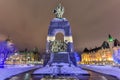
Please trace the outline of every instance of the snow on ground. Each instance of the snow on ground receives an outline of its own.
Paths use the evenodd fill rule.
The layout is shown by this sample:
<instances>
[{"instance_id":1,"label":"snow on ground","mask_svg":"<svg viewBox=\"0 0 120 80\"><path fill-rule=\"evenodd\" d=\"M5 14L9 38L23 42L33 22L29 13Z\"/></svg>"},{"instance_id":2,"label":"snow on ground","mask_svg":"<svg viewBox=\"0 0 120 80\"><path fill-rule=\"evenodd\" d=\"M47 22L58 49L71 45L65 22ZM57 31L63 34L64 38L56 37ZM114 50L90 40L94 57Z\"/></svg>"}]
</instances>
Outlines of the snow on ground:
<instances>
[{"instance_id":1,"label":"snow on ground","mask_svg":"<svg viewBox=\"0 0 120 80\"><path fill-rule=\"evenodd\" d=\"M75 66L71 64L71 67L69 67L69 65L65 63L59 63L61 64L56 63L53 63L52 66L50 66L48 65L33 72L35 73L32 74L60 74L58 73L63 74L89 74L87 71L82 69L78 67L75 67ZM60 66L62 67L57 67Z\"/></svg>"},{"instance_id":2,"label":"snow on ground","mask_svg":"<svg viewBox=\"0 0 120 80\"><path fill-rule=\"evenodd\" d=\"M5 79L18 74L28 71L34 69L39 68L41 66L28 65L30 66L26 65L8 65L10 66L5 66L5 68L0 68L0 80L5 80Z\"/></svg>"},{"instance_id":3,"label":"snow on ground","mask_svg":"<svg viewBox=\"0 0 120 80\"><path fill-rule=\"evenodd\" d=\"M91 65L81 65L79 66L85 69L88 69L93 71L105 74L115 76L119 79L120 79L120 67L116 67L105 65L107 66L103 66Z\"/></svg>"}]
</instances>

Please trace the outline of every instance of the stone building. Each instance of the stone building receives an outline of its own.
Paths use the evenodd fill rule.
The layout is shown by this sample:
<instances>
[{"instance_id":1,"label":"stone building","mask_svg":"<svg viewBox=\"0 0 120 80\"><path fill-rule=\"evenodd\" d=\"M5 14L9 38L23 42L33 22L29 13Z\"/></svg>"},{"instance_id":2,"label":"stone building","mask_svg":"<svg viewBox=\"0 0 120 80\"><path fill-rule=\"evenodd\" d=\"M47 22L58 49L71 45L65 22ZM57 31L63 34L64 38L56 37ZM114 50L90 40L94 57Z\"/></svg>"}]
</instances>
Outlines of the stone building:
<instances>
[{"instance_id":1,"label":"stone building","mask_svg":"<svg viewBox=\"0 0 120 80\"><path fill-rule=\"evenodd\" d=\"M110 47L108 42L106 41L104 41L102 45L99 47L97 47L93 49L88 50L86 47L81 55L82 58L81 63L82 64L95 64L100 65L109 64L113 64L114 63L113 60L113 56L112 58L113 52Z\"/></svg>"}]
</instances>

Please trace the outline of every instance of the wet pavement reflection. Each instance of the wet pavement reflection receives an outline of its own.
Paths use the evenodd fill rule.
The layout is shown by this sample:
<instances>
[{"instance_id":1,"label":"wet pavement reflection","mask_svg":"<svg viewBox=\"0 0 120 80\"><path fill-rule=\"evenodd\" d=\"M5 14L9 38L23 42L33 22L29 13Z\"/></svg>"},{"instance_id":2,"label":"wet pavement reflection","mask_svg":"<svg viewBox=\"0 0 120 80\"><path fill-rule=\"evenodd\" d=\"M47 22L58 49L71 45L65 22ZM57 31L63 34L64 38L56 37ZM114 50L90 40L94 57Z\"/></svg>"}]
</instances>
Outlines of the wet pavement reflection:
<instances>
[{"instance_id":1,"label":"wet pavement reflection","mask_svg":"<svg viewBox=\"0 0 120 80\"><path fill-rule=\"evenodd\" d=\"M78 79L75 77L47 77L41 78L41 76L31 76L31 75L34 71L35 70L29 71L28 72L17 75L12 77L8 79L5 80L86 80L85 78L79 79ZM91 71L88 70L88 71L90 74L90 76L87 80L119 80L115 77L103 74L98 73Z\"/></svg>"},{"instance_id":2,"label":"wet pavement reflection","mask_svg":"<svg viewBox=\"0 0 120 80\"><path fill-rule=\"evenodd\" d=\"M91 71L87 71L90 73L90 77L89 80L120 80L116 78L116 77L108 75L95 72Z\"/></svg>"}]
</instances>

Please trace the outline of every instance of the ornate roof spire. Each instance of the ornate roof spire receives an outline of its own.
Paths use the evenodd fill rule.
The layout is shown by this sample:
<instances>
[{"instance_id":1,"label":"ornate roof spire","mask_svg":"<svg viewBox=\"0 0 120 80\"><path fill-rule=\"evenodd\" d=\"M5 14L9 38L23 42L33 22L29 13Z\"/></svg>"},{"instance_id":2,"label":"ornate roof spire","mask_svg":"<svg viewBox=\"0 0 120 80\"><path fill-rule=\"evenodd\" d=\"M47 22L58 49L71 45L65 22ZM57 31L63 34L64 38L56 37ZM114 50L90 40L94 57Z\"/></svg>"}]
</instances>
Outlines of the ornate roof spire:
<instances>
[{"instance_id":1,"label":"ornate roof spire","mask_svg":"<svg viewBox=\"0 0 120 80\"><path fill-rule=\"evenodd\" d=\"M64 13L64 7L61 5L60 0L58 0L59 2L58 6L54 9L53 13L55 14L56 18L62 18L62 17Z\"/></svg>"},{"instance_id":2,"label":"ornate roof spire","mask_svg":"<svg viewBox=\"0 0 120 80\"><path fill-rule=\"evenodd\" d=\"M108 38L109 42L113 42L115 40L113 38L109 33Z\"/></svg>"},{"instance_id":3,"label":"ornate roof spire","mask_svg":"<svg viewBox=\"0 0 120 80\"><path fill-rule=\"evenodd\" d=\"M120 41L117 40L119 39L115 39L114 41L114 45L115 47L120 46Z\"/></svg>"}]
</instances>

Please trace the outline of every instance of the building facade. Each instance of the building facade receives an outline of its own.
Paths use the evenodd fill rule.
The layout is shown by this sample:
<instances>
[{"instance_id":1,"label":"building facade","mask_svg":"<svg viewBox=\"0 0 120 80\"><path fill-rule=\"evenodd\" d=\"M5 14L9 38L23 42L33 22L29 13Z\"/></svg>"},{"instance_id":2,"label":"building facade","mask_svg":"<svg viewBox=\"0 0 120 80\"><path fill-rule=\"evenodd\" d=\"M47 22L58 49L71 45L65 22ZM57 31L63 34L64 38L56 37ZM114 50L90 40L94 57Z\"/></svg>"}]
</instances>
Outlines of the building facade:
<instances>
[{"instance_id":1,"label":"building facade","mask_svg":"<svg viewBox=\"0 0 120 80\"><path fill-rule=\"evenodd\" d=\"M113 57L113 52L109 45L110 44L106 41L104 41L102 45L99 47L92 49L88 50L86 47L81 55L82 59L80 63L83 64L92 64L101 65L110 64L114 64L113 58L112 55Z\"/></svg>"},{"instance_id":2,"label":"building facade","mask_svg":"<svg viewBox=\"0 0 120 80\"><path fill-rule=\"evenodd\" d=\"M7 59L6 64L39 64L40 62L40 56L39 52L35 49L31 50L33 51L26 51L28 50L20 51L12 55Z\"/></svg>"}]
</instances>

